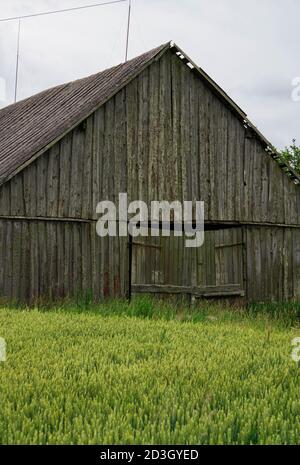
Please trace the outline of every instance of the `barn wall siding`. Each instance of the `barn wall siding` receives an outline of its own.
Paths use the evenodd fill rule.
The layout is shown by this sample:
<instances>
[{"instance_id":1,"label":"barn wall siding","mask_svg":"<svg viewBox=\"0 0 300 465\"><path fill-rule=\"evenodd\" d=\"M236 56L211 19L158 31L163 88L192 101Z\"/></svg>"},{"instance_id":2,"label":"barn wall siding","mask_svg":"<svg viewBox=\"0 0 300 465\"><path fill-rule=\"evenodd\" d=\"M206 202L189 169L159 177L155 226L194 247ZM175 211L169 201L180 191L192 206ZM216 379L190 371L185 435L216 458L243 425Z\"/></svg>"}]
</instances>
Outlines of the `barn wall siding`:
<instances>
[{"instance_id":1,"label":"barn wall siding","mask_svg":"<svg viewBox=\"0 0 300 465\"><path fill-rule=\"evenodd\" d=\"M152 199L165 200L205 200L206 220L221 221L262 222L267 223L300 225L300 188L293 183L265 150L259 140L249 133L235 115L184 65L170 53L144 71L137 79L127 86L127 117L129 141L128 148L128 191L132 200L139 198L150 203Z\"/></svg>"},{"instance_id":2,"label":"barn wall siding","mask_svg":"<svg viewBox=\"0 0 300 465\"><path fill-rule=\"evenodd\" d=\"M212 93L209 88L170 52L154 63L88 119L15 177L0 188L0 215L96 219L96 204L103 199L116 200L119 192L128 192L130 200L142 199L150 205L152 200L204 200L206 210L206 219L213 221L268 222L276 224L300 225L300 188L292 182L263 148L260 142L249 134L235 115Z\"/></svg>"},{"instance_id":3,"label":"barn wall siding","mask_svg":"<svg viewBox=\"0 0 300 465\"><path fill-rule=\"evenodd\" d=\"M299 272L300 258L300 237L299 230L295 228L253 227L247 227L246 243L247 249L247 296L249 301L257 302L272 301L300 300L300 276Z\"/></svg>"},{"instance_id":4,"label":"barn wall siding","mask_svg":"<svg viewBox=\"0 0 300 465\"><path fill-rule=\"evenodd\" d=\"M0 295L2 301L28 302L32 303L69 298L101 300L110 297L120 297L125 295L128 289L128 274L124 266L125 261L120 262L120 257L125 257L128 253L127 240L123 238L100 239L96 234L94 224L70 222L38 221L16 221L0 220Z\"/></svg>"},{"instance_id":5,"label":"barn wall siding","mask_svg":"<svg viewBox=\"0 0 300 465\"><path fill-rule=\"evenodd\" d=\"M91 290L96 299L111 296L125 295L128 289L128 256L127 239L100 240L95 236L96 204L102 200L116 200L119 192L128 192L129 200L143 200L149 204L154 200L201 200L205 202L205 219L214 222L270 223L300 226L300 188L293 183L264 149L262 145L224 103L185 65L170 51L153 63L128 85L82 123L31 164L0 188L1 265L0 274L0 293L5 297L15 298L65 297ZM300 256L299 229L277 229L269 229L247 229L247 291L250 300L300 298ZM214 241L220 241L223 236L212 235L207 238L213 244L199 253L201 263L201 253L212 254L206 258L207 268L195 267L191 259L191 274L186 270L185 282L196 281L199 275L206 284L216 284L235 276L234 260L240 261L240 252L236 251L235 260L221 251L216 259L212 252ZM32 217L30 221L7 219L3 217ZM174 266L180 263L180 247L174 257ZM230 263L231 271L224 270L224 260ZM37 221L36 217L57 220L63 221Z\"/></svg>"},{"instance_id":6,"label":"barn wall siding","mask_svg":"<svg viewBox=\"0 0 300 465\"><path fill-rule=\"evenodd\" d=\"M0 216L16 216L85 219L96 219L96 205L102 200L115 200L120 192L127 192L127 182L126 175L127 167L126 146L127 142L125 120L125 91L122 91L69 134L11 180L0 188Z\"/></svg>"}]
</instances>

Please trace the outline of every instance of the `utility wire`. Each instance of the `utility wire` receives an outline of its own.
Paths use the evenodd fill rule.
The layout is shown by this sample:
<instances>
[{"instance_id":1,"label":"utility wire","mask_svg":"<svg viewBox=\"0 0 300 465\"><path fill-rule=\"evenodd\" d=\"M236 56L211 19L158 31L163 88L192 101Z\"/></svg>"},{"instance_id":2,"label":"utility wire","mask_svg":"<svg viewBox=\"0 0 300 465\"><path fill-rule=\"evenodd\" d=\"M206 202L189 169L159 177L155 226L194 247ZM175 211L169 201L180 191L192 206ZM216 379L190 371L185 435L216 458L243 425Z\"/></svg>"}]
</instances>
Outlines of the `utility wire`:
<instances>
[{"instance_id":1,"label":"utility wire","mask_svg":"<svg viewBox=\"0 0 300 465\"><path fill-rule=\"evenodd\" d=\"M88 5L79 7L75 7L66 9L52 11L27 15L5 18L0 18L0 22L10 21L23 19L35 17L39 16L55 14L65 12L80 10L84 9L97 7L101 6L114 4L127 2L127 0L112 0L112 1L101 3Z\"/></svg>"},{"instance_id":2,"label":"utility wire","mask_svg":"<svg viewBox=\"0 0 300 465\"><path fill-rule=\"evenodd\" d=\"M18 19L18 30L17 47L16 70L15 82L14 101L17 102L18 84L19 61L20 47L20 38L21 20L36 17L49 15L61 13L66 12L75 11L92 8L108 5L123 3L128 1L128 0L111 0L111 1L71 8L59 10L55 10L46 12L20 16L5 18L0 18L0 22L14 21ZM125 60L126 62L128 57L129 37L130 26L131 10L131 0L129 0L129 5L128 22L127 36L126 47L126 55Z\"/></svg>"},{"instance_id":3,"label":"utility wire","mask_svg":"<svg viewBox=\"0 0 300 465\"><path fill-rule=\"evenodd\" d=\"M131 14L131 0L129 0L128 18L127 31L126 44L125 61L126 62L128 61L128 57L129 43L130 32Z\"/></svg>"},{"instance_id":4,"label":"utility wire","mask_svg":"<svg viewBox=\"0 0 300 465\"><path fill-rule=\"evenodd\" d=\"M18 29L17 44L17 48L16 67L15 83L14 96L14 102L18 101L17 100L18 84L18 77L19 63L20 45L20 39L21 23L21 19L19 19L18 22Z\"/></svg>"}]
</instances>

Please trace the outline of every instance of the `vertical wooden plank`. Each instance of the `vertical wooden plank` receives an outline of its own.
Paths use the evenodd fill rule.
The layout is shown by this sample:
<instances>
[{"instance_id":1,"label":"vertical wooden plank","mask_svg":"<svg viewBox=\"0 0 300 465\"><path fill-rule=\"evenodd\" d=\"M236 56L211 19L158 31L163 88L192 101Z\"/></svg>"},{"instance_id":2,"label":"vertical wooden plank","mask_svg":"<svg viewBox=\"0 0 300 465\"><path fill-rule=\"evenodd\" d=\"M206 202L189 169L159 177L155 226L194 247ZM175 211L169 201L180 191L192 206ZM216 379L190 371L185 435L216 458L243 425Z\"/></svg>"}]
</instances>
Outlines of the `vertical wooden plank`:
<instances>
[{"instance_id":1,"label":"vertical wooden plank","mask_svg":"<svg viewBox=\"0 0 300 465\"><path fill-rule=\"evenodd\" d=\"M86 299L91 296L92 288L92 283L91 260L91 250L90 246L91 242L90 233L90 229L88 224L81 224L80 229L80 240L81 262L81 285L83 297Z\"/></svg>"},{"instance_id":2,"label":"vertical wooden plank","mask_svg":"<svg viewBox=\"0 0 300 465\"><path fill-rule=\"evenodd\" d=\"M197 201L201 200L199 196L199 184L198 186L199 178L199 139L198 141L199 133L198 129L199 127L199 102L197 92L197 87L196 78L191 74L190 101L190 154L189 159L191 175L190 179L191 181L190 197L189 200ZM171 171L171 177L172 175L172 169ZM176 200L175 196L173 200Z\"/></svg>"},{"instance_id":3,"label":"vertical wooden plank","mask_svg":"<svg viewBox=\"0 0 300 465\"><path fill-rule=\"evenodd\" d=\"M48 246L48 250L49 256L48 255L49 276L49 280L48 284L50 300L55 300L57 294L58 280L57 275L58 277L57 262L57 251L58 247L57 236L57 224L54 222L48 222L47 225Z\"/></svg>"},{"instance_id":4,"label":"vertical wooden plank","mask_svg":"<svg viewBox=\"0 0 300 465\"><path fill-rule=\"evenodd\" d=\"M295 229L294 231L293 229L293 286L293 290L294 298L298 301L300 301L300 237L299 230Z\"/></svg>"},{"instance_id":5,"label":"vertical wooden plank","mask_svg":"<svg viewBox=\"0 0 300 465\"><path fill-rule=\"evenodd\" d=\"M68 218L70 210L70 194L71 172L72 143L72 133L69 133L61 140L60 145L59 168L59 188L58 211L58 217Z\"/></svg>"},{"instance_id":6,"label":"vertical wooden plank","mask_svg":"<svg viewBox=\"0 0 300 465\"><path fill-rule=\"evenodd\" d=\"M208 231L207 233L206 231L205 250L205 262L206 268L205 285L212 285L212 271L211 256L212 258L211 249L211 236L212 232Z\"/></svg>"},{"instance_id":7,"label":"vertical wooden plank","mask_svg":"<svg viewBox=\"0 0 300 465\"><path fill-rule=\"evenodd\" d=\"M189 121L190 123L189 117L190 93L189 80L187 76L188 71L185 66L181 66L181 126L180 137L181 141L180 148L181 170L182 202L189 200L190 196L191 171L189 162L190 152Z\"/></svg>"},{"instance_id":8,"label":"vertical wooden plank","mask_svg":"<svg viewBox=\"0 0 300 465\"><path fill-rule=\"evenodd\" d=\"M6 221L0 220L0 303L2 299L3 301L4 299L4 286L5 272L4 268L5 264L5 258L4 256L6 248L5 245L5 222Z\"/></svg>"},{"instance_id":9,"label":"vertical wooden plank","mask_svg":"<svg viewBox=\"0 0 300 465\"><path fill-rule=\"evenodd\" d=\"M255 300L258 302L262 300L261 280L262 272L262 268L261 247L261 229L259 228L253 228L254 240L254 248L253 252L255 264L254 273L255 271Z\"/></svg>"},{"instance_id":10,"label":"vertical wooden plank","mask_svg":"<svg viewBox=\"0 0 300 465\"><path fill-rule=\"evenodd\" d=\"M80 218L82 210L82 200L83 178L84 149L85 133L85 128L83 124L73 130L72 135L72 145L71 166L70 187L69 218Z\"/></svg>"},{"instance_id":11,"label":"vertical wooden plank","mask_svg":"<svg viewBox=\"0 0 300 465\"><path fill-rule=\"evenodd\" d=\"M297 219L296 223L299 225L300 223L300 190L299 185L295 187L296 191L296 202L297 208L296 215L295 215Z\"/></svg>"},{"instance_id":12,"label":"vertical wooden plank","mask_svg":"<svg viewBox=\"0 0 300 465\"><path fill-rule=\"evenodd\" d=\"M75 223L73 227L73 268L72 266L73 272L73 295L79 300L82 296L82 266L81 262L82 258L81 249L81 234L80 225Z\"/></svg>"},{"instance_id":13,"label":"vertical wooden plank","mask_svg":"<svg viewBox=\"0 0 300 465\"><path fill-rule=\"evenodd\" d=\"M283 242L284 240L283 249L283 299L286 301L293 299L293 293L294 295L293 288L293 244L292 229L286 228L283 232Z\"/></svg>"},{"instance_id":14,"label":"vertical wooden plank","mask_svg":"<svg viewBox=\"0 0 300 465\"><path fill-rule=\"evenodd\" d=\"M181 99L181 84L179 67L182 64L178 62L178 58L173 55L171 58L171 83L170 87L172 92L171 99L171 106L172 138L172 156L170 162L172 166L172 173L171 192L170 192L172 200L178 200L182 199L181 184L179 181L181 179L180 172L181 161L179 160L180 155L181 133L180 129L181 123L181 111L180 107Z\"/></svg>"},{"instance_id":15,"label":"vertical wooden plank","mask_svg":"<svg viewBox=\"0 0 300 465\"><path fill-rule=\"evenodd\" d=\"M33 163L23 171L22 176L23 174L24 198L24 216L31 216L33 217L37 215L37 164Z\"/></svg>"},{"instance_id":16,"label":"vertical wooden plank","mask_svg":"<svg viewBox=\"0 0 300 465\"><path fill-rule=\"evenodd\" d=\"M254 243L253 232L253 228L247 227L246 230L246 255L247 261L245 265L246 265L247 269L247 298L248 302L254 302L256 298L254 290L255 271L254 266L253 260L254 256L253 251Z\"/></svg>"},{"instance_id":17,"label":"vertical wooden plank","mask_svg":"<svg viewBox=\"0 0 300 465\"><path fill-rule=\"evenodd\" d=\"M197 263L198 269L197 274L197 285L199 286L203 286L204 284L204 275L205 271L204 260L204 253L206 245L204 241L204 245L201 247L197 249ZM180 283L179 278L177 282L178 284Z\"/></svg>"},{"instance_id":18,"label":"vertical wooden plank","mask_svg":"<svg viewBox=\"0 0 300 465\"><path fill-rule=\"evenodd\" d=\"M261 169L262 167L261 176L261 181L262 185L261 192L261 211L259 220L263 222L267 222L268 218L268 212L269 206L268 202L269 182L269 159L268 161L269 154L265 153L262 153L261 158Z\"/></svg>"},{"instance_id":19,"label":"vertical wooden plank","mask_svg":"<svg viewBox=\"0 0 300 465\"><path fill-rule=\"evenodd\" d=\"M24 197L23 184L23 177L21 173L20 174L12 178L10 182L11 192L10 190L11 202L11 215L16 216L23 216L25 213Z\"/></svg>"},{"instance_id":20,"label":"vertical wooden plank","mask_svg":"<svg viewBox=\"0 0 300 465\"><path fill-rule=\"evenodd\" d=\"M211 193L210 188L209 159L210 132L209 129L209 93L205 86L199 80L198 84L199 104L199 183L198 181L200 194L199 199L205 203L205 219L211 218L210 207L210 197Z\"/></svg>"},{"instance_id":21,"label":"vertical wooden plank","mask_svg":"<svg viewBox=\"0 0 300 465\"><path fill-rule=\"evenodd\" d=\"M13 281L12 258L12 221L5 221L6 225L5 232L5 249L4 256L5 260L4 267L4 277L5 275L4 284L4 295L5 299L12 299L12 279Z\"/></svg>"},{"instance_id":22,"label":"vertical wooden plank","mask_svg":"<svg viewBox=\"0 0 300 465\"><path fill-rule=\"evenodd\" d=\"M247 302L249 301L248 288L248 276L247 263L248 259L247 254L247 227L243 226L241 229L241 235L243 244L241 250L241 262L242 276L242 280L243 288L245 292L245 297Z\"/></svg>"},{"instance_id":23,"label":"vertical wooden plank","mask_svg":"<svg viewBox=\"0 0 300 465\"><path fill-rule=\"evenodd\" d=\"M167 72L166 67L166 60L164 56L163 58L159 60L159 125L158 142L159 164L160 168L158 172L157 180L158 184L158 196L156 200L164 200L166 196L165 190L166 178L167 175L166 171L167 163L166 157L165 134L165 127L166 121L168 116L166 112L166 94L165 77Z\"/></svg>"},{"instance_id":24,"label":"vertical wooden plank","mask_svg":"<svg viewBox=\"0 0 300 465\"><path fill-rule=\"evenodd\" d=\"M97 204L103 200L108 200L104 195L103 183L105 179L106 175L104 162L104 144L105 122L105 105L95 112L94 116L93 143L93 151L92 158L93 156L92 164L93 168L92 183L92 200L93 218L97 218L96 212L96 208Z\"/></svg>"},{"instance_id":25,"label":"vertical wooden plank","mask_svg":"<svg viewBox=\"0 0 300 465\"><path fill-rule=\"evenodd\" d=\"M243 255L244 241L243 232L242 228L238 230L237 231L237 242L241 244L237 248L237 252L238 258L237 256L237 261L238 273L237 271L238 278L237 280L240 285L241 283L241 285L244 290L244 279L243 260Z\"/></svg>"},{"instance_id":26,"label":"vertical wooden plank","mask_svg":"<svg viewBox=\"0 0 300 465\"><path fill-rule=\"evenodd\" d=\"M244 164L245 160L244 156L245 150L245 129L242 123L236 119L237 148L236 160L234 181L236 186L235 195L235 219L239 221L244 220L243 215L243 210L245 202L245 198L244 173L245 168Z\"/></svg>"},{"instance_id":27,"label":"vertical wooden plank","mask_svg":"<svg viewBox=\"0 0 300 465\"><path fill-rule=\"evenodd\" d=\"M120 282L120 287L119 294L118 296L123 298L127 296L128 295L129 285L129 249L128 238L124 237L119 237L119 246L118 248L120 256L119 274Z\"/></svg>"},{"instance_id":28,"label":"vertical wooden plank","mask_svg":"<svg viewBox=\"0 0 300 465\"><path fill-rule=\"evenodd\" d=\"M72 263L73 259L72 246L73 227L70 223L66 223L64 227L64 296L67 298L73 296L73 276Z\"/></svg>"},{"instance_id":29,"label":"vertical wooden plank","mask_svg":"<svg viewBox=\"0 0 300 465\"><path fill-rule=\"evenodd\" d=\"M160 199L167 199L171 202L174 200L178 200L176 189L176 162L174 158L173 145L173 126L172 117L173 113L172 104L173 101L172 96L172 71L171 60L172 56L170 51L162 57L161 60L162 71L161 76L162 81L161 83L165 90L164 93L164 112L163 110L164 117L163 121L164 127L164 151L165 155L164 160L164 197L160 197Z\"/></svg>"},{"instance_id":30,"label":"vertical wooden plank","mask_svg":"<svg viewBox=\"0 0 300 465\"><path fill-rule=\"evenodd\" d=\"M244 200L245 206L244 221L253 221L253 205L252 201L253 195L253 169L254 161L253 148L253 144L252 139L246 137L245 142L245 146L244 169L244 183L245 187L244 196ZM252 235L249 230L247 234Z\"/></svg>"},{"instance_id":31,"label":"vertical wooden plank","mask_svg":"<svg viewBox=\"0 0 300 465\"><path fill-rule=\"evenodd\" d=\"M42 299L46 301L50 297L49 288L50 288L49 281L51 280L50 273L50 263L49 248L51 248L51 237L49 233L49 223L43 221L39 221L37 225L38 236L39 272L39 295Z\"/></svg>"},{"instance_id":32,"label":"vertical wooden plank","mask_svg":"<svg viewBox=\"0 0 300 465\"><path fill-rule=\"evenodd\" d=\"M98 253L99 250L98 243L100 239L97 235L96 230L95 224L91 223L89 226L89 231L91 243L91 256L92 278L93 300L96 303L100 298L100 257Z\"/></svg>"},{"instance_id":33,"label":"vertical wooden plank","mask_svg":"<svg viewBox=\"0 0 300 465\"><path fill-rule=\"evenodd\" d=\"M216 284L217 286L221 285L222 280L221 279L221 250L219 246L221 245L220 236L220 231L216 231L215 234L215 248L216 246L215 253L216 273Z\"/></svg>"},{"instance_id":34,"label":"vertical wooden plank","mask_svg":"<svg viewBox=\"0 0 300 465\"><path fill-rule=\"evenodd\" d=\"M40 274L39 265L38 242L38 232L37 221L30 221L30 280L30 304L37 304L39 295L39 278Z\"/></svg>"},{"instance_id":35,"label":"vertical wooden plank","mask_svg":"<svg viewBox=\"0 0 300 465\"><path fill-rule=\"evenodd\" d=\"M261 177L262 169L262 155L260 150L256 141L255 140L254 153L254 158L253 177L254 175L253 184L253 220L260 222L261 210L262 188L262 181Z\"/></svg>"},{"instance_id":36,"label":"vertical wooden plank","mask_svg":"<svg viewBox=\"0 0 300 465\"><path fill-rule=\"evenodd\" d=\"M12 293L11 295L13 302L19 302L21 295L21 262L22 238L22 234L21 223L17 221L12 221L12 245L13 243L12 252Z\"/></svg>"},{"instance_id":37,"label":"vertical wooden plank","mask_svg":"<svg viewBox=\"0 0 300 465\"><path fill-rule=\"evenodd\" d=\"M158 193L158 185L159 187L158 179L160 175L159 170L160 161L159 140L160 127L159 120L159 79L160 73L159 66L159 62L155 61L149 68L149 150L148 173L148 188L149 202L157 200L159 196ZM128 171L128 175L130 176L130 171Z\"/></svg>"},{"instance_id":38,"label":"vertical wooden plank","mask_svg":"<svg viewBox=\"0 0 300 465\"><path fill-rule=\"evenodd\" d=\"M281 283L280 279L279 256L278 231L274 227L272 231L271 252L272 253L271 258L270 279L272 284L270 297L272 301L278 301L280 293L279 288Z\"/></svg>"},{"instance_id":39,"label":"vertical wooden plank","mask_svg":"<svg viewBox=\"0 0 300 465\"><path fill-rule=\"evenodd\" d=\"M48 160L47 179L46 183L47 189L46 196L47 194L47 209L44 213L44 216L53 217L57 218L58 214L58 210L59 188L59 182L63 180L60 179L59 168L60 146L59 144L55 144L48 152Z\"/></svg>"},{"instance_id":40,"label":"vertical wooden plank","mask_svg":"<svg viewBox=\"0 0 300 465\"><path fill-rule=\"evenodd\" d=\"M280 223L284 223L284 219L285 215L284 211L285 209L283 200L284 196L283 183L283 174L277 163L272 159L270 160L269 187L269 202L268 217L268 221L279 224Z\"/></svg>"},{"instance_id":41,"label":"vertical wooden plank","mask_svg":"<svg viewBox=\"0 0 300 465\"><path fill-rule=\"evenodd\" d=\"M215 163L216 149L217 129L216 124L217 120L216 119L217 117L215 109L215 102L213 94L209 94L208 99L209 108L208 106L209 128L209 176L209 186L208 184L209 192L209 219L215 219L217 212L216 213L217 205L217 199L215 194L216 190L216 173L215 169L216 167Z\"/></svg>"},{"instance_id":42,"label":"vertical wooden plank","mask_svg":"<svg viewBox=\"0 0 300 465\"><path fill-rule=\"evenodd\" d=\"M230 113L228 113L228 141L227 164L227 213L226 217L227 221L234 221L235 217L236 205L236 185L235 181L236 169L236 129L234 116Z\"/></svg>"},{"instance_id":43,"label":"vertical wooden plank","mask_svg":"<svg viewBox=\"0 0 300 465\"><path fill-rule=\"evenodd\" d=\"M218 168L218 218L221 220L227 220L227 191L228 165L227 161L228 147L228 110L224 106L220 104L220 118L218 130Z\"/></svg>"},{"instance_id":44,"label":"vertical wooden plank","mask_svg":"<svg viewBox=\"0 0 300 465\"><path fill-rule=\"evenodd\" d=\"M0 214L4 216L9 216L11 213L11 203L10 188L11 190L10 182L7 182L1 186L0 189Z\"/></svg>"},{"instance_id":45,"label":"vertical wooden plank","mask_svg":"<svg viewBox=\"0 0 300 465\"><path fill-rule=\"evenodd\" d=\"M48 193L47 184L47 174L48 170L49 152L46 152L40 156L36 161L36 167L37 169L36 174L37 184L36 182L37 190L37 209L36 213L38 217L45 217L47 213L47 197Z\"/></svg>"},{"instance_id":46,"label":"vertical wooden plank","mask_svg":"<svg viewBox=\"0 0 300 465\"><path fill-rule=\"evenodd\" d=\"M126 102L127 124L127 150L128 162L127 166L128 188L128 201L130 202L138 199L138 184L135 176L133 176L133 173L136 173L138 165L137 166L138 146L138 134L137 130L138 126L138 84L137 80L133 80L126 88Z\"/></svg>"},{"instance_id":47,"label":"vertical wooden plank","mask_svg":"<svg viewBox=\"0 0 300 465\"><path fill-rule=\"evenodd\" d=\"M92 115L85 122L86 126L85 135L84 147L83 162L83 176L82 197L81 201L82 205L82 210L81 217L84 219L89 219L93 218L94 211L92 204L92 190L93 168L93 138L94 120Z\"/></svg>"},{"instance_id":48,"label":"vertical wooden plank","mask_svg":"<svg viewBox=\"0 0 300 465\"><path fill-rule=\"evenodd\" d=\"M138 199L143 201L148 202L148 182L149 156L149 70L145 69L138 78L138 99L139 97L138 106L139 109L138 114L138 147L137 170L137 178L139 193Z\"/></svg>"},{"instance_id":49,"label":"vertical wooden plank","mask_svg":"<svg viewBox=\"0 0 300 465\"><path fill-rule=\"evenodd\" d=\"M57 236L57 295L56 297L60 299L65 299L64 278L64 263L65 259L64 240L64 231L66 224L65 222L61 222L57 224L57 232L56 230ZM87 248L90 243L91 242L87 241Z\"/></svg>"}]
</instances>

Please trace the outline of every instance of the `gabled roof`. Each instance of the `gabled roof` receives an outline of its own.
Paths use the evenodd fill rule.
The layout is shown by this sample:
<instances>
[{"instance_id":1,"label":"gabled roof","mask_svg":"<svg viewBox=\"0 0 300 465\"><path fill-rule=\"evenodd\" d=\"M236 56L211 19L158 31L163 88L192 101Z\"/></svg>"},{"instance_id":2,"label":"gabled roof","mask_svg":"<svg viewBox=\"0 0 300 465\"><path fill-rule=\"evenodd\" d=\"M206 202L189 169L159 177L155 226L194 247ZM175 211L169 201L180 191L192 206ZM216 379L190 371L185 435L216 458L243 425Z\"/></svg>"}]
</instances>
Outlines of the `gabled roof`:
<instances>
[{"instance_id":1,"label":"gabled roof","mask_svg":"<svg viewBox=\"0 0 300 465\"><path fill-rule=\"evenodd\" d=\"M90 115L138 75L156 59L160 58L169 48L195 73L209 86L238 117L245 126L254 133L273 158L279 157L267 140L249 120L241 108L200 68L178 47L173 42L168 42L132 60L86 78L65 84L49 89L17 103L0 110L0 185L10 179L62 137ZM286 162L281 162L281 168L294 180L300 181L300 177Z\"/></svg>"}]
</instances>

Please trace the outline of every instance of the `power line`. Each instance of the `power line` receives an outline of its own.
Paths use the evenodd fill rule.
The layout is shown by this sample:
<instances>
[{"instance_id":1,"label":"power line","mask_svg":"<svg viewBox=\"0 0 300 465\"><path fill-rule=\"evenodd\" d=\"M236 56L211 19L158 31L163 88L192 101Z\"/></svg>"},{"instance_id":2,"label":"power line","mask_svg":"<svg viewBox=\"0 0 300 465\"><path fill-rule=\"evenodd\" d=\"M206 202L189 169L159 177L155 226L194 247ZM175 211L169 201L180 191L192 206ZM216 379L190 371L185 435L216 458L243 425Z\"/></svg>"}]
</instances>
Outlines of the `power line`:
<instances>
[{"instance_id":1,"label":"power line","mask_svg":"<svg viewBox=\"0 0 300 465\"><path fill-rule=\"evenodd\" d=\"M130 29L131 15L131 0L129 0L128 20L127 31L126 45L125 62L129 61L128 60L128 56L129 42Z\"/></svg>"},{"instance_id":2,"label":"power line","mask_svg":"<svg viewBox=\"0 0 300 465\"><path fill-rule=\"evenodd\" d=\"M14 98L15 103L17 100L18 82L18 77L19 61L20 43L20 39L21 23L21 19L19 19L18 22L18 30L17 45L17 49L16 66L15 85Z\"/></svg>"},{"instance_id":3,"label":"power line","mask_svg":"<svg viewBox=\"0 0 300 465\"><path fill-rule=\"evenodd\" d=\"M112 0L112 1L101 3L88 5L79 7L75 7L66 9L52 11L27 15L5 18L0 18L0 22L18 20L35 17L60 13L65 12L80 10L84 9L97 7L107 5L122 3L126 2L128 0Z\"/></svg>"},{"instance_id":4,"label":"power line","mask_svg":"<svg viewBox=\"0 0 300 465\"><path fill-rule=\"evenodd\" d=\"M98 7L108 5L117 4L127 2L128 0L111 0L111 1L94 4L87 5L79 7L67 8L69 9L55 10L46 12L20 16L14 17L4 18L0 19L0 23L1 22L13 21L18 20L18 29L17 46L16 69L15 79L14 102L17 102L18 84L19 61L20 49L20 38L21 24L21 20L36 17L49 15L86 9ZM130 22L131 6L131 0L129 0L129 6L128 26L126 48L126 62L127 60L128 53L129 35Z\"/></svg>"}]
</instances>

